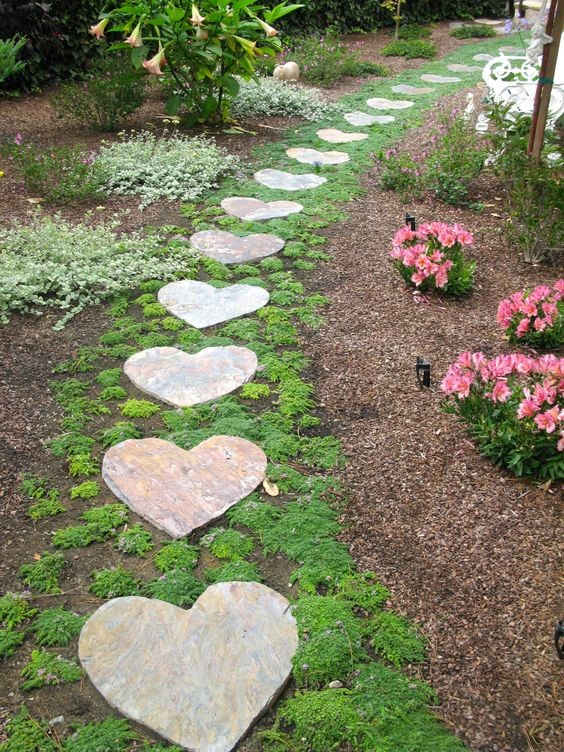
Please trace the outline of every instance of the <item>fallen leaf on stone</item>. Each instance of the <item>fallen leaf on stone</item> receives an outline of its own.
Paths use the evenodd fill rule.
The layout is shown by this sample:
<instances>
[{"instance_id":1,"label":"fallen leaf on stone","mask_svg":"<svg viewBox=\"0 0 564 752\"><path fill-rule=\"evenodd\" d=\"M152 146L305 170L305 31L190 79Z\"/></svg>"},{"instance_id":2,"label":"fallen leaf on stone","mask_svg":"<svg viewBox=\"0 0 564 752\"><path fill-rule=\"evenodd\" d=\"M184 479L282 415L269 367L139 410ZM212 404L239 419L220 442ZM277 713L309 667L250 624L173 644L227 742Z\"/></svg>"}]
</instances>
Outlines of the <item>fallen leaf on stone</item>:
<instances>
[{"instance_id":1,"label":"fallen leaf on stone","mask_svg":"<svg viewBox=\"0 0 564 752\"><path fill-rule=\"evenodd\" d=\"M263 484L264 489L267 494L274 497L279 495L279 490L278 486L274 483L270 482L268 479L264 479Z\"/></svg>"},{"instance_id":2,"label":"fallen leaf on stone","mask_svg":"<svg viewBox=\"0 0 564 752\"><path fill-rule=\"evenodd\" d=\"M41 555L39 553L35 553L33 556L33 559L37 561L39 561L41 559Z\"/></svg>"},{"instance_id":3,"label":"fallen leaf on stone","mask_svg":"<svg viewBox=\"0 0 564 752\"><path fill-rule=\"evenodd\" d=\"M28 198L27 201L32 204L39 204L45 200L42 198Z\"/></svg>"}]
</instances>

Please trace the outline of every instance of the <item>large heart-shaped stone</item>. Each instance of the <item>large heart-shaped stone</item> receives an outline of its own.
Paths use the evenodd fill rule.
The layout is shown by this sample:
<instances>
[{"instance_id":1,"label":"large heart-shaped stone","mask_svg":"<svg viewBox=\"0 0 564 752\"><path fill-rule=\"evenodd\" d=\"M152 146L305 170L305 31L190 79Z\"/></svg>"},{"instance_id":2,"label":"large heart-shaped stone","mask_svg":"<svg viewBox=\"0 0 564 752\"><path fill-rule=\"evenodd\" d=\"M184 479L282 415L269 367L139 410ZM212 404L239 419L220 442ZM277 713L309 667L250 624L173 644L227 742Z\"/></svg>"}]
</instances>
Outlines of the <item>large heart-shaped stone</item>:
<instances>
[{"instance_id":1,"label":"large heart-shaped stone","mask_svg":"<svg viewBox=\"0 0 564 752\"><path fill-rule=\"evenodd\" d=\"M395 116L385 115L373 115L359 111L344 114L344 118L352 125L362 127L378 124L387 124L395 120Z\"/></svg>"},{"instance_id":2,"label":"large heart-shaped stone","mask_svg":"<svg viewBox=\"0 0 564 752\"><path fill-rule=\"evenodd\" d=\"M328 165L335 165L344 163L350 161L350 157L346 152L332 151L319 151L315 149L307 148L289 148L286 152L289 157L297 160L298 162L308 164L317 164L321 166Z\"/></svg>"},{"instance_id":3,"label":"large heart-shaped stone","mask_svg":"<svg viewBox=\"0 0 564 752\"><path fill-rule=\"evenodd\" d=\"M221 207L229 214L246 221L257 221L284 217L303 211L303 206L297 202L287 201L282 201L264 202L258 199L246 197L231 197L221 201Z\"/></svg>"},{"instance_id":4,"label":"large heart-shaped stone","mask_svg":"<svg viewBox=\"0 0 564 752\"><path fill-rule=\"evenodd\" d=\"M368 134L345 132L341 130L333 128L321 129L317 131L317 136L321 139L329 143L347 143L364 140L368 138Z\"/></svg>"},{"instance_id":5,"label":"large heart-shaped stone","mask_svg":"<svg viewBox=\"0 0 564 752\"><path fill-rule=\"evenodd\" d=\"M261 584L249 582L225 582L210 586L188 611L165 602L138 597L117 598L102 605L84 625L79 640L79 657L91 681L109 703L127 717L148 727L166 739L192 752L230 752L258 718L277 698L290 676L292 658L298 646L297 626L288 601L278 593Z\"/></svg>"},{"instance_id":6,"label":"large heart-shaped stone","mask_svg":"<svg viewBox=\"0 0 564 752\"><path fill-rule=\"evenodd\" d=\"M242 438L220 435L207 439L188 452L170 442L156 438L124 441L109 449L104 455L102 473L104 480L112 492L133 511L174 538L181 537L219 517L238 501L249 495L265 478L267 459L263 451L253 443Z\"/></svg>"},{"instance_id":7,"label":"large heart-shaped stone","mask_svg":"<svg viewBox=\"0 0 564 752\"><path fill-rule=\"evenodd\" d=\"M256 354L248 348L229 346L227 347L208 347L195 354L188 354L174 347L159 347L147 349L133 355L124 363L124 372L138 388L166 403L179 407L185 407L206 402L225 395L245 384L253 377L258 365Z\"/></svg>"},{"instance_id":8,"label":"large heart-shaped stone","mask_svg":"<svg viewBox=\"0 0 564 752\"><path fill-rule=\"evenodd\" d=\"M305 190L317 187L327 182L327 178L314 174L293 174L279 170L269 169L265 169L255 173L254 177L257 182L269 188L282 190L293 191Z\"/></svg>"},{"instance_id":9,"label":"large heart-shaped stone","mask_svg":"<svg viewBox=\"0 0 564 752\"><path fill-rule=\"evenodd\" d=\"M224 264L238 263L252 261L271 255L281 250L285 244L283 240L273 235L267 234L257 234L241 237L228 232L216 230L199 231L190 237L191 245L205 255Z\"/></svg>"},{"instance_id":10,"label":"large heart-shaped stone","mask_svg":"<svg viewBox=\"0 0 564 752\"><path fill-rule=\"evenodd\" d=\"M460 82L462 80L458 77L454 76L445 76L434 74L424 74L420 76L421 80L432 83L436 83L443 84Z\"/></svg>"},{"instance_id":11,"label":"large heart-shaped stone","mask_svg":"<svg viewBox=\"0 0 564 752\"><path fill-rule=\"evenodd\" d=\"M374 109L381 110L398 110L410 108L414 105L414 102L406 100L389 100L391 99L376 97L378 98L372 98L367 100L367 104Z\"/></svg>"},{"instance_id":12,"label":"large heart-shaped stone","mask_svg":"<svg viewBox=\"0 0 564 752\"><path fill-rule=\"evenodd\" d=\"M167 284L159 290L158 301L177 317L197 328L205 328L255 311L266 305L269 299L269 292L259 286L237 284L222 288L216 288L211 285L198 281L190 280L183 280Z\"/></svg>"}]
</instances>

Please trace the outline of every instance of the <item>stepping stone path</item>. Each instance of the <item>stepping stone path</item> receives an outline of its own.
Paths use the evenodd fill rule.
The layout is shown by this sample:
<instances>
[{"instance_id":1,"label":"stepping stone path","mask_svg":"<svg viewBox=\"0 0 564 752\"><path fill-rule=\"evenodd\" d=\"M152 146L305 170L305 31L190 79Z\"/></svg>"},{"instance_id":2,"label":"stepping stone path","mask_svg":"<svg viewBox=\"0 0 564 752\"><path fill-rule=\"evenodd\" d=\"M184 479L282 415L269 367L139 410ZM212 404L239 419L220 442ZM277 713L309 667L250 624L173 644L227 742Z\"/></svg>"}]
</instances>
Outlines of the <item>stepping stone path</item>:
<instances>
[{"instance_id":1,"label":"stepping stone path","mask_svg":"<svg viewBox=\"0 0 564 752\"><path fill-rule=\"evenodd\" d=\"M421 74L421 79L427 82L443 84L460 82L462 80L458 77L450 76L444 76L432 74Z\"/></svg>"},{"instance_id":2,"label":"stepping stone path","mask_svg":"<svg viewBox=\"0 0 564 752\"><path fill-rule=\"evenodd\" d=\"M268 304L269 292L258 286L237 284L222 288L217 288L203 282L191 280L184 280L170 283L161 288L158 293L158 301L174 315L195 327L201 329L251 313Z\"/></svg>"},{"instance_id":3,"label":"stepping stone path","mask_svg":"<svg viewBox=\"0 0 564 752\"><path fill-rule=\"evenodd\" d=\"M327 182L327 178L314 174L293 174L279 170L269 169L265 169L255 173L254 178L257 182L269 188L282 190L295 191L311 189L319 186Z\"/></svg>"},{"instance_id":4,"label":"stepping stone path","mask_svg":"<svg viewBox=\"0 0 564 752\"><path fill-rule=\"evenodd\" d=\"M487 62L493 59L494 57L493 55L485 53L480 53L473 56L473 60L480 62Z\"/></svg>"},{"instance_id":5,"label":"stepping stone path","mask_svg":"<svg viewBox=\"0 0 564 752\"><path fill-rule=\"evenodd\" d=\"M146 726L169 741L189 750L200 752L229 752L267 708L273 703L288 680L291 672L291 662L298 645L297 627L288 600L263 584L247 582L225 582L210 586L188 611L162 601L133 596L114 599L104 604L92 615L83 628L79 640L79 658L93 684L110 704L127 717Z\"/></svg>"},{"instance_id":6,"label":"stepping stone path","mask_svg":"<svg viewBox=\"0 0 564 752\"><path fill-rule=\"evenodd\" d=\"M344 114L344 118L352 125L361 127L376 124L387 124L395 120L395 116L385 115L373 115L359 111Z\"/></svg>"},{"instance_id":7,"label":"stepping stone path","mask_svg":"<svg viewBox=\"0 0 564 752\"><path fill-rule=\"evenodd\" d=\"M525 52L522 48L518 48L514 46L504 46L499 48L499 52L511 55L520 55L524 56Z\"/></svg>"},{"instance_id":8,"label":"stepping stone path","mask_svg":"<svg viewBox=\"0 0 564 752\"><path fill-rule=\"evenodd\" d=\"M479 19L476 19L475 23L480 24L495 26L505 23L505 19L492 19L483 18Z\"/></svg>"},{"instance_id":9,"label":"stepping stone path","mask_svg":"<svg viewBox=\"0 0 564 752\"><path fill-rule=\"evenodd\" d=\"M435 91L432 87L416 87L411 85L403 84L399 84L391 87L394 93L412 95L423 94L427 94L431 93Z\"/></svg>"},{"instance_id":10,"label":"stepping stone path","mask_svg":"<svg viewBox=\"0 0 564 752\"><path fill-rule=\"evenodd\" d=\"M468 73L473 72L478 72L483 69L479 66L471 66L463 64L455 63L447 65L448 70L454 72Z\"/></svg>"},{"instance_id":11,"label":"stepping stone path","mask_svg":"<svg viewBox=\"0 0 564 752\"><path fill-rule=\"evenodd\" d=\"M190 239L191 246L206 256L222 263L228 264L252 261L277 253L284 247L285 241L273 235L267 234L257 234L241 237L225 231L215 230L208 230L195 233Z\"/></svg>"},{"instance_id":12,"label":"stepping stone path","mask_svg":"<svg viewBox=\"0 0 564 752\"><path fill-rule=\"evenodd\" d=\"M304 208L301 204L289 201L282 201L264 202L256 198L240 197L233 197L222 200L221 206L227 214L234 216L246 221L255 221L286 217L292 214L301 212Z\"/></svg>"},{"instance_id":13,"label":"stepping stone path","mask_svg":"<svg viewBox=\"0 0 564 752\"><path fill-rule=\"evenodd\" d=\"M403 100L392 100L385 98L376 98L367 99L367 105L374 109L383 110L389 109L398 110L410 108L414 105L414 102Z\"/></svg>"},{"instance_id":14,"label":"stepping stone path","mask_svg":"<svg viewBox=\"0 0 564 752\"><path fill-rule=\"evenodd\" d=\"M345 132L338 129L331 128L329 129L322 129L317 132L317 136L321 139L329 143L333 143L337 144L342 143L347 143L364 140L368 138L368 134Z\"/></svg>"},{"instance_id":15,"label":"stepping stone path","mask_svg":"<svg viewBox=\"0 0 564 752\"><path fill-rule=\"evenodd\" d=\"M258 366L257 356L254 352L244 347L229 346L227 347L208 347L195 354L189 354L173 347L157 347L144 350L131 356L124 365L124 372L137 388L164 402L179 407L186 407L206 402L230 393L252 379Z\"/></svg>"},{"instance_id":16,"label":"stepping stone path","mask_svg":"<svg viewBox=\"0 0 564 752\"><path fill-rule=\"evenodd\" d=\"M186 535L224 514L230 507L250 494L266 477L267 459L262 449L245 439L229 436L213 436L187 452L170 442L156 438L137 440L127 440L109 449L103 458L102 475L110 490L134 512L175 539Z\"/></svg>"},{"instance_id":17,"label":"stepping stone path","mask_svg":"<svg viewBox=\"0 0 564 752\"><path fill-rule=\"evenodd\" d=\"M289 157L295 159L300 163L313 164L317 164L321 166L330 165L338 165L349 161L350 157L347 153L336 151L319 151L315 149L305 148L290 148L285 152Z\"/></svg>"}]
</instances>

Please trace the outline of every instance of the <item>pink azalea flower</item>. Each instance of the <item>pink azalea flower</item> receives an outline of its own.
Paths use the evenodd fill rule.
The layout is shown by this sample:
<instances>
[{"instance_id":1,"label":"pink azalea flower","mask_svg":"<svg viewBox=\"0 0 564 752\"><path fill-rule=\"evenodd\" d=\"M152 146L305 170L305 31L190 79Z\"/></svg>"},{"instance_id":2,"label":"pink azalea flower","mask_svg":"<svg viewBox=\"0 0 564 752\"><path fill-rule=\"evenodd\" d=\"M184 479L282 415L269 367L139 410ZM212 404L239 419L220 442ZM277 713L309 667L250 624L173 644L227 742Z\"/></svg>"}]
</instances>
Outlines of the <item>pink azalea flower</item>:
<instances>
[{"instance_id":1,"label":"pink azalea flower","mask_svg":"<svg viewBox=\"0 0 564 752\"><path fill-rule=\"evenodd\" d=\"M19 146L20 145L23 143L23 138L21 134L21 133L18 132L15 137L14 139L14 143Z\"/></svg>"},{"instance_id":2,"label":"pink azalea flower","mask_svg":"<svg viewBox=\"0 0 564 752\"><path fill-rule=\"evenodd\" d=\"M531 397L527 397L520 403L517 414L519 419L534 417L539 410L539 408L535 401Z\"/></svg>"},{"instance_id":3,"label":"pink azalea flower","mask_svg":"<svg viewBox=\"0 0 564 752\"><path fill-rule=\"evenodd\" d=\"M516 329L516 336L520 338L528 332L530 323L530 319L524 318L526 319L522 319Z\"/></svg>"},{"instance_id":4,"label":"pink azalea flower","mask_svg":"<svg viewBox=\"0 0 564 752\"><path fill-rule=\"evenodd\" d=\"M564 451L564 432L563 430L560 434L560 438L557 444L557 447L558 451Z\"/></svg>"},{"instance_id":5,"label":"pink azalea flower","mask_svg":"<svg viewBox=\"0 0 564 752\"><path fill-rule=\"evenodd\" d=\"M496 383L492 391L491 397L494 402L506 402L512 393L511 389L509 388L505 379L499 379Z\"/></svg>"},{"instance_id":6,"label":"pink azalea flower","mask_svg":"<svg viewBox=\"0 0 564 752\"><path fill-rule=\"evenodd\" d=\"M559 412L557 407L555 407L550 410L535 416L534 420L538 428L545 431L549 434L554 432L556 428L556 421L558 418Z\"/></svg>"}]
</instances>

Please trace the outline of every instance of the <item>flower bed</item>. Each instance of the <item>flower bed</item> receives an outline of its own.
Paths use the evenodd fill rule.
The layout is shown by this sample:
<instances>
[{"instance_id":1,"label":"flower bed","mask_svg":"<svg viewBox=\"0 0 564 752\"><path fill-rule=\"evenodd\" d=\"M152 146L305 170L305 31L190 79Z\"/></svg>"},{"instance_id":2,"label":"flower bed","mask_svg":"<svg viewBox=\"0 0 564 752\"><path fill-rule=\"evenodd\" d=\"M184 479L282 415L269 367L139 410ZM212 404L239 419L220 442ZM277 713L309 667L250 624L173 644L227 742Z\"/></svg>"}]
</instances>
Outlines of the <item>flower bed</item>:
<instances>
[{"instance_id":1,"label":"flower bed","mask_svg":"<svg viewBox=\"0 0 564 752\"><path fill-rule=\"evenodd\" d=\"M440 386L451 398L446 410L461 417L465 422L481 453L497 464L506 466L518 476L538 476L543 478L564 479L564 359L551 355L545 355L537 359L518 353L502 355L488 361L482 353L464 352L450 367Z\"/></svg>"},{"instance_id":2,"label":"flower bed","mask_svg":"<svg viewBox=\"0 0 564 752\"><path fill-rule=\"evenodd\" d=\"M405 281L422 290L442 289L446 293L454 295L463 295L472 288L476 263L467 261L462 251L463 246L470 246L473 242L473 235L458 224L450 225L440 222L432 222L420 226L415 231L408 227L401 228L395 235L390 256L395 262L396 267Z\"/></svg>"},{"instance_id":3,"label":"flower bed","mask_svg":"<svg viewBox=\"0 0 564 752\"><path fill-rule=\"evenodd\" d=\"M554 283L552 288L546 285L540 285L531 290L522 290L501 301L498 308L497 317L498 322L512 344L522 343L541 349L550 349L559 347L564 344L564 278Z\"/></svg>"}]
</instances>

